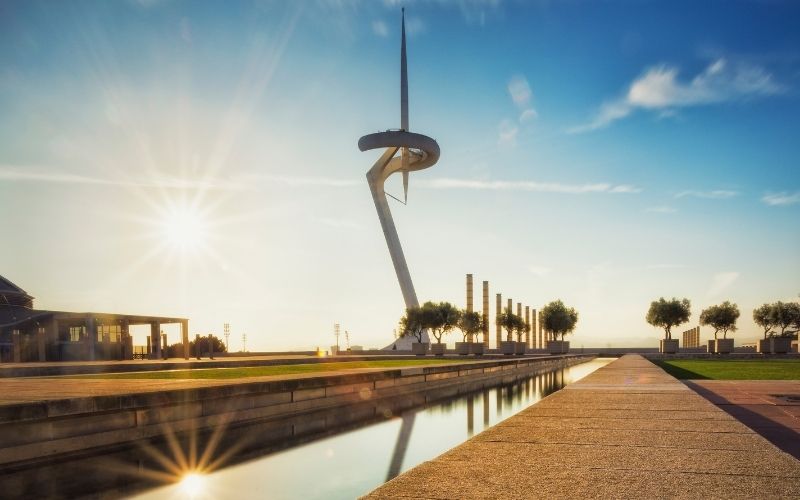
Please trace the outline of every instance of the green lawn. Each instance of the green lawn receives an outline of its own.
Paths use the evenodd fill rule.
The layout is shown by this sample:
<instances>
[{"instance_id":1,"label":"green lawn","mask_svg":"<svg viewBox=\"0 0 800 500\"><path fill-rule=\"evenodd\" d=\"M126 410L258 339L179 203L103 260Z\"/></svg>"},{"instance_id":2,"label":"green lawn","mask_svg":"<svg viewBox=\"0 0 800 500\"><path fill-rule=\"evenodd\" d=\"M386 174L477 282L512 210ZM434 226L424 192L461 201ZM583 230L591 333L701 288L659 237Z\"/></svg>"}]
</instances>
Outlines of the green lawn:
<instances>
[{"instance_id":1,"label":"green lawn","mask_svg":"<svg viewBox=\"0 0 800 500\"><path fill-rule=\"evenodd\" d=\"M69 378L136 379L232 379L265 376L301 374L348 370L366 368L397 368L449 363L461 363L470 362L466 360L439 359L413 359L409 360L382 360L283 365L234 368L220 368L121 373L73 376Z\"/></svg>"},{"instance_id":2,"label":"green lawn","mask_svg":"<svg viewBox=\"0 0 800 500\"><path fill-rule=\"evenodd\" d=\"M745 380L800 380L800 360L754 360L686 360L652 361L677 379Z\"/></svg>"}]
</instances>

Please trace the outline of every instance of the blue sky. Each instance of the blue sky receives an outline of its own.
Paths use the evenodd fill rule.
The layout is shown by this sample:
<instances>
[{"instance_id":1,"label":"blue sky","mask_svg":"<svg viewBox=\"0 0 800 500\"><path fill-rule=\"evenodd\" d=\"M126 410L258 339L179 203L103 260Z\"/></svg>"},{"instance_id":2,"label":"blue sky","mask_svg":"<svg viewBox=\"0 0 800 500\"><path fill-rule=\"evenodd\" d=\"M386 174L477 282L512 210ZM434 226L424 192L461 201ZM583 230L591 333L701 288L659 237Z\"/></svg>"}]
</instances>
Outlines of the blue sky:
<instances>
[{"instance_id":1,"label":"blue sky","mask_svg":"<svg viewBox=\"0 0 800 500\"><path fill-rule=\"evenodd\" d=\"M404 308L364 176L376 157L355 148L360 135L399 126L399 3L394 1L206 2L143 0L110 2L5 2L0 5L0 191L1 273L27 289L41 307L189 316L193 332L220 332L223 321L231 322L235 338L246 332L250 349L280 349L331 344L332 323L339 320L357 345L384 345ZM796 298L800 290L800 190L798 125L800 72L800 5L784 2L530 2L406 1L409 38L410 128L436 138L443 152L438 165L412 175L409 206L392 206L419 298L463 302L464 273L490 281L491 291L535 307L559 297L582 312L573 342L579 345L654 345L659 333L643 322L648 302L660 296L686 296L693 301L693 327L703 307L730 299L743 310L738 341L747 341L759 334L749 317L752 308L766 301Z\"/></svg>"}]
</instances>

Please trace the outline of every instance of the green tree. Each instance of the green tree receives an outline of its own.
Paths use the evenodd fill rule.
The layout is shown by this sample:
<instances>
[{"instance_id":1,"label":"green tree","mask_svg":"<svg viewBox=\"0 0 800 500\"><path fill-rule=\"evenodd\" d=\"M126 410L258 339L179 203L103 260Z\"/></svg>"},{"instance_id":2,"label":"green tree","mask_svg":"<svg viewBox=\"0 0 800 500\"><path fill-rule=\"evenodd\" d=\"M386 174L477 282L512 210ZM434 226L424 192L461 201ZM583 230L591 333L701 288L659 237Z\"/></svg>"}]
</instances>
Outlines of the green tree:
<instances>
[{"instance_id":1,"label":"green tree","mask_svg":"<svg viewBox=\"0 0 800 500\"><path fill-rule=\"evenodd\" d=\"M192 340L188 343L189 347L189 354L192 358L197 356L197 346L199 345L199 352L201 356L208 354L208 336L207 335L199 337L199 343L196 342L196 340ZM183 342L171 344L166 348L167 356L171 358L176 357L183 357ZM211 334L212 341L213 353L227 352L225 344L221 339Z\"/></svg>"},{"instance_id":2,"label":"green tree","mask_svg":"<svg viewBox=\"0 0 800 500\"><path fill-rule=\"evenodd\" d=\"M646 316L646 321L655 327L664 328L665 334L665 339L670 340L672 328L688 321L691 315L691 303L687 298L681 299L673 298L667 302L663 297L656 301L652 301Z\"/></svg>"},{"instance_id":3,"label":"green tree","mask_svg":"<svg viewBox=\"0 0 800 500\"><path fill-rule=\"evenodd\" d=\"M725 300L722 304L711 306L701 311L700 318L700 324L704 326L711 326L714 330L714 336L716 340L721 330L723 334L723 339L725 339L728 331L734 332L737 330L736 323L740 315L738 306Z\"/></svg>"},{"instance_id":4,"label":"green tree","mask_svg":"<svg viewBox=\"0 0 800 500\"><path fill-rule=\"evenodd\" d=\"M541 310L543 328L548 331L561 336L562 342L565 335L573 332L577 325L579 315L575 308L567 307L560 299L549 303Z\"/></svg>"},{"instance_id":5,"label":"green tree","mask_svg":"<svg viewBox=\"0 0 800 500\"><path fill-rule=\"evenodd\" d=\"M524 321L521 317L513 313L512 309L505 308L498 318L498 322L507 332L507 341L512 341L512 335L520 326Z\"/></svg>"},{"instance_id":6,"label":"green tree","mask_svg":"<svg viewBox=\"0 0 800 500\"><path fill-rule=\"evenodd\" d=\"M786 303L781 301L772 304L772 311L771 316L775 326L779 328L781 337L786 337L791 336L798 330L790 330L791 327L800 323L800 304L793 302Z\"/></svg>"},{"instance_id":7,"label":"green tree","mask_svg":"<svg viewBox=\"0 0 800 500\"><path fill-rule=\"evenodd\" d=\"M516 329L517 339L518 342L522 342L523 334L527 332L528 334L531 330L531 326L523 317L519 317L520 320L518 324Z\"/></svg>"},{"instance_id":8,"label":"green tree","mask_svg":"<svg viewBox=\"0 0 800 500\"><path fill-rule=\"evenodd\" d=\"M473 311L472 312L463 310L458 323L458 328L462 331L464 343L468 341L483 331L483 318L480 313Z\"/></svg>"},{"instance_id":9,"label":"green tree","mask_svg":"<svg viewBox=\"0 0 800 500\"><path fill-rule=\"evenodd\" d=\"M415 338L418 343L422 343L423 337L423 332L425 328L425 320L422 308L417 306L408 308L407 307L405 315L400 319L400 336L411 336Z\"/></svg>"},{"instance_id":10,"label":"green tree","mask_svg":"<svg viewBox=\"0 0 800 500\"><path fill-rule=\"evenodd\" d=\"M773 328L776 326L773 311L773 304L766 304L766 303L753 310L753 319L755 323L763 329L764 339L765 339L774 334Z\"/></svg>"},{"instance_id":11,"label":"green tree","mask_svg":"<svg viewBox=\"0 0 800 500\"><path fill-rule=\"evenodd\" d=\"M422 305L423 326L429 329L439 345L443 336L447 334L458 325L460 314L460 310L448 302L444 302L434 303L429 301Z\"/></svg>"}]
</instances>

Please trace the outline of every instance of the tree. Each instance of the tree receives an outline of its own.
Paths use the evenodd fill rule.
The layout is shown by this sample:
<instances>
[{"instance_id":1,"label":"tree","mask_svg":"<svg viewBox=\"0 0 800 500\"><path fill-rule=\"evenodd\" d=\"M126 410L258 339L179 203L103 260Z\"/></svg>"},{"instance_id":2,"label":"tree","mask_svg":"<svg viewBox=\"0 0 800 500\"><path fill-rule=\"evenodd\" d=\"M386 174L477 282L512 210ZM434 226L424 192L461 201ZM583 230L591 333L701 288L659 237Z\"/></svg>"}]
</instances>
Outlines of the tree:
<instances>
[{"instance_id":1,"label":"tree","mask_svg":"<svg viewBox=\"0 0 800 500\"><path fill-rule=\"evenodd\" d=\"M206 355L208 352L208 335L199 337L199 343L192 339L188 344L189 346L189 356L193 357L197 356L197 348L199 344L199 351L200 355ZM183 342L171 344L166 348L167 356L171 358L184 356L183 349ZM221 339L211 334L212 342L213 352L218 353L227 351L225 344Z\"/></svg>"},{"instance_id":2,"label":"tree","mask_svg":"<svg viewBox=\"0 0 800 500\"><path fill-rule=\"evenodd\" d=\"M574 308L568 307L560 300L556 300L546 305L541 311L543 328L557 336L560 335L563 342L565 334L573 332L576 327L579 315Z\"/></svg>"},{"instance_id":3,"label":"tree","mask_svg":"<svg viewBox=\"0 0 800 500\"><path fill-rule=\"evenodd\" d=\"M773 329L775 326L773 310L773 304L766 304L766 303L753 310L753 321L764 330L764 339L765 339L774 334Z\"/></svg>"},{"instance_id":4,"label":"tree","mask_svg":"<svg viewBox=\"0 0 800 500\"><path fill-rule=\"evenodd\" d=\"M715 305L703 310L700 315L700 324L704 326L710 326L714 328L714 335L716 341L719 332L723 331L723 339L725 339L728 331L737 331L736 323L740 315L737 304L731 304L728 300L719 305Z\"/></svg>"},{"instance_id":5,"label":"tree","mask_svg":"<svg viewBox=\"0 0 800 500\"><path fill-rule=\"evenodd\" d=\"M498 322L500 326L506 329L507 333L507 341L512 341L512 336L513 332L517 331L520 324L524 323L524 320L520 317L512 312L511 308L505 308L498 318Z\"/></svg>"},{"instance_id":6,"label":"tree","mask_svg":"<svg viewBox=\"0 0 800 500\"><path fill-rule=\"evenodd\" d=\"M530 323L526 321L521 317L519 317L520 320L518 324L516 329L517 337L517 342L522 342L523 333L528 333L531 331L531 327Z\"/></svg>"},{"instance_id":7,"label":"tree","mask_svg":"<svg viewBox=\"0 0 800 500\"><path fill-rule=\"evenodd\" d=\"M424 317L422 308L418 307L406 308L406 314L400 319L400 336L412 336L416 339L418 343L422 343L422 338L425 325Z\"/></svg>"},{"instance_id":8,"label":"tree","mask_svg":"<svg viewBox=\"0 0 800 500\"><path fill-rule=\"evenodd\" d=\"M663 297L656 301L652 301L646 316L646 321L655 327L664 328L666 340L670 340L672 328L688 321L691 315L691 303L687 298L681 299L673 298L667 302Z\"/></svg>"},{"instance_id":9,"label":"tree","mask_svg":"<svg viewBox=\"0 0 800 500\"><path fill-rule=\"evenodd\" d=\"M781 301L772 304L772 311L771 315L774 325L780 329L780 337L787 337L793 335L798 330L788 330L794 325L800 324L800 304L793 302L785 303Z\"/></svg>"},{"instance_id":10,"label":"tree","mask_svg":"<svg viewBox=\"0 0 800 500\"><path fill-rule=\"evenodd\" d=\"M477 312L464 310L461 313L460 319L458 323L458 328L462 331L464 343L471 340L473 336L476 336L483 331L483 318L481 314Z\"/></svg>"},{"instance_id":11,"label":"tree","mask_svg":"<svg viewBox=\"0 0 800 500\"><path fill-rule=\"evenodd\" d=\"M422 309L423 323L424 327L429 328L437 343L440 345L442 337L448 333L458 325L460 314L460 310L448 302L444 302L434 303L429 301L422 305Z\"/></svg>"}]
</instances>

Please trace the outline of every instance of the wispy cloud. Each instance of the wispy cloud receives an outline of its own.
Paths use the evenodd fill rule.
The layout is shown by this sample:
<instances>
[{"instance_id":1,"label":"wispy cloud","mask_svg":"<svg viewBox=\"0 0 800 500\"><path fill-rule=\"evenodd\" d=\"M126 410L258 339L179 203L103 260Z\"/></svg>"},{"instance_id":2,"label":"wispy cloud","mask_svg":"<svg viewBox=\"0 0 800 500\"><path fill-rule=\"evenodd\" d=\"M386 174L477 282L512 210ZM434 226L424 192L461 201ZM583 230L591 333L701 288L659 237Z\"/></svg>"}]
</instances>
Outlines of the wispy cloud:
<instances>
[{"instance_id":1,"label":"wispy cloud","mask_svg":"<svg viewBox=\"0 0 800 500\"><path fill-rule=\"evenodd\" d=\"M658 213L663 214L667 214L676 213L677 209L673 207L669 206L652 206L654 207L649 207L644 210L647 212Z\"/></svg>"},{"instance_id":2,"label":"wispy cloud","mask_svg":"<svg viewBox=\"0 0 800 500\"><path fill-rule=\"evenodd\" d=\"M512 100L515 105L520 111L519 121L524 122L536 118L538 114L531 104L533 94L527 79L521 75L515 75L510 80L507 87Z\"/></svg>"},{"instance_id":3,"label":"wispy cloud","mask_svg":"<svg viewBox=\"0 0 800 500\"><path fill-rule=\"evenodd\" d=\"M767 193L761 198L762 202L770 206L785 206L800 203L800 191L792 193L785 192L773 193Z\"/></svg>"},{"instance_id":4,"label":"wispy cloud","mask_svg":"<svg viewBox=\"0 0 800 500\"><path fill-rule=\"evenodd\" d=\"M739 195L739 191L727 190L712 190L708 191L690 190L687 190L676 193L673 197L677 198L692 197L706 199L729 199Z\"/></svg>"},{"instance_id":5,"label":"wispy cloud","mask_svg":"<svg viewBox=\"0 0 800 500\"><path fill-rule=\"evenodd\" d=\"M279 184L294 186L348 187L365 184L362 180L355 179L312 176L291 176L260 174L242 174L225 179L215 178L208 178L188 179L163 175L149 176L141 178L125 178L117 179L86 175L57 172L50 170L4 165L0 165L0 181L97 185L127 187L143 187L181 189L198 189L241 190L252 189L255 184Z\"/></svg>"},{"instance_id":6,"label":"wispy cloud","mask_svg":"<svg viewBox=\"0 0 800 500\"><path fill-rule=\"evenodd\" d=\"M676 67L663 64L649 69L631 83L625 95L619 98L605 102L600 108L593 119L587 123L568 129L569 133L579 133L600 129L606 127L615 121L626 117L638 109L656 111L662 116L673 113L674 108L697 106L778 94L784 90L782 86L776 83L772 75L760 66L744 63L732 64L722 57L711 63L701 72L689 81L679 81L679 71Z\"/></svg>"},{"instance_id":7,"label":"wispy cloud","mask_svg":"<svg viewBox=\"0 0 800 500\"><path fill-rule=\"evenodd\" d=\"M737 280L741 273L732 271L730 272L722 272L715 274L712 278L711 284L707 292L707 297L715 297L719 295L733 284Z\"/></svg>"},{"instance_id":8,"label":"wispy cloud","mask_svg":"<svg viewBox=\"0 0 800 500\"><path fill-rule=\"evenodd\" d=\"M516 141L519 130L519 127L508 119L503 119L498 126L498 146L505 148L512 148L516 145Z\"/></svg>"},{"instance_id":9,"label":"wispy cloud","mask_svg":"<svg viewBox=\"0 0 800 500\"><path fill-rule=\"evenodd\" d=\"M605 193L612 194L623 194L638 193L642 190L634 186L621 184L617 185L606 183L570 184L558 183L547 183L531 181L496 181L443 178L419 181L419 185L427 188L438 189L500 190L509 191L546 192L550 193L573 194Z\"/></svg>"},{"instance_id":10,"label":"wispy cloud","mask_svg":"<svg viewBox=\"0 0 800 500\"><path fill-rule=\"evenodd\" d=\"M382 37L387 37L389 33L389 29L385 22L380 20L372 21L372 30L375 35Z\"/></svg>"}]
</instances>

